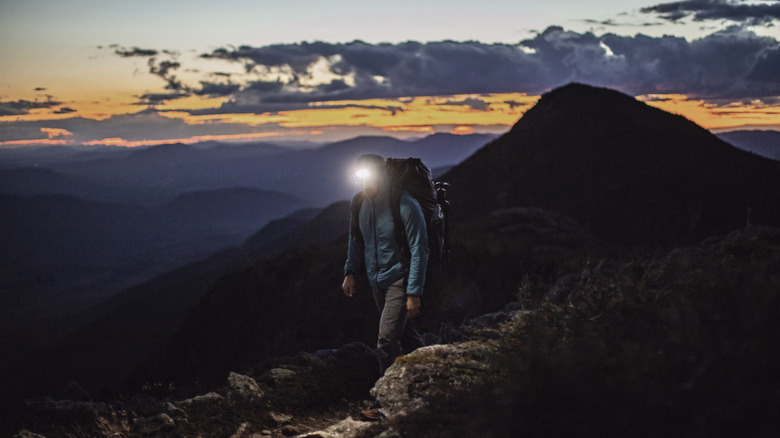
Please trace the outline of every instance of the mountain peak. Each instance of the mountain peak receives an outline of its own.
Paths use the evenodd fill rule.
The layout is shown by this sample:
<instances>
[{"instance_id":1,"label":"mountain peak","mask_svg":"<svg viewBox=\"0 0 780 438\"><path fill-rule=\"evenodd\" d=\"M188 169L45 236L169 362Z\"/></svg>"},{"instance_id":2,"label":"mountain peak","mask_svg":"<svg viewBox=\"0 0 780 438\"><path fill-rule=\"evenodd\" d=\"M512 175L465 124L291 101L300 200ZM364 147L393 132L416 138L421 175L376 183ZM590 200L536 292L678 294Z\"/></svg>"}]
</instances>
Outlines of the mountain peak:
<instances>
[{"instance_id":1,"label":"mountain peak","mask_svg":"<svg viewBox=\"0 0 780 438\"><path fill-rule=\"evenodd\" d=\"M767 224L780 224L780 164L739 150L720 140L707 130L684 118L650 106L618 91L573 83L546 93L505 135L486 146L444 176L452 185L451 200L465 217L472 217L491 210L514 207L537 207L555 211L578 220L597 236L611 242L652 245L688 244L711 235L727 232L746 225L746 211L752 211L752 219Z\"/></svg>"}]
</instances>

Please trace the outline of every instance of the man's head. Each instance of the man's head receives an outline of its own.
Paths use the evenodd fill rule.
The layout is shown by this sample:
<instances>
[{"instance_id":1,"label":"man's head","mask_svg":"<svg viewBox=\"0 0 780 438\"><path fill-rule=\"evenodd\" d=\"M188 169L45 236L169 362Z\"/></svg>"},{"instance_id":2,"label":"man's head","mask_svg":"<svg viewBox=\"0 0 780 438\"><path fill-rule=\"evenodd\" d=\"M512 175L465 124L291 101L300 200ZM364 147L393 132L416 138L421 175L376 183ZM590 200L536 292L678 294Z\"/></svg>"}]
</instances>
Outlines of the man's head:
<instances>
[{"instance_id":1,"label":"man's head","mask_svg":"<svg viewBox=\"0 0 780 438\"><path fill-rule=\"evenodd\" d=\"M357 175L362 185L364 194L368 197L374 197L379 191L380 184L383 184L386 177L385 170L385 160L380 156L373 154L366 154L359 157L357 161Z\"/></svg>"}]
</instances>

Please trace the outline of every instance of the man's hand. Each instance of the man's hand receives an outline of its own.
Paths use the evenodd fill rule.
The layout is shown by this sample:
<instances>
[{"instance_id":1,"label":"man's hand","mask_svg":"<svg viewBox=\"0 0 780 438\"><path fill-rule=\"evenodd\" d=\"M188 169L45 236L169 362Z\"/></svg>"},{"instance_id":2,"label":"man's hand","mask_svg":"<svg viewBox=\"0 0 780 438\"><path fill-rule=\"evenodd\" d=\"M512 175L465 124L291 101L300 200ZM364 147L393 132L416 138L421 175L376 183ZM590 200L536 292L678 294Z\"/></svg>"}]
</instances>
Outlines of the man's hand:
<instances>
[{"instance_id":1,"label":"man's hand","mask_svg":"<svg viewBox=\"0 0 780 438\"><path fill-rule=\"evenodd\" d=\"M416 318L420 315L422 306L420 297L416 296L408 296L406 305L407 311L407 316L412 319Z\"/></svg>"},{"instance_id":2,"label":"man's hand","mask_svg":"<svg viewBox=\"0 0 780 438\"><path fill-rule=\"evenodd\" d=\"M347 297L353 297L356 290L354 276L350 274L350 275L345 276L342 286L344 293Z\"/></svg>"}]
</instances>

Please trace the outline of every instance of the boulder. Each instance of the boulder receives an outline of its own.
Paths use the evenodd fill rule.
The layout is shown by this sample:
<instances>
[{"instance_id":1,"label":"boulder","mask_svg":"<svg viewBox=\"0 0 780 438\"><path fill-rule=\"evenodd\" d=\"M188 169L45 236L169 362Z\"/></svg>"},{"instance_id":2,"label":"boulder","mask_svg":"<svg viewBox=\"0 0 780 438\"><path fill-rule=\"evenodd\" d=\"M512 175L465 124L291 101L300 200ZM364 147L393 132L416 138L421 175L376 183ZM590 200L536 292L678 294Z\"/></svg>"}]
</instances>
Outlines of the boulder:
<instances>
[{"instance_id":1,"label":"boulder","mask_svg":"<svg viewBox=\"0 0 780 438\"><path fill-rule=\"evenodd\" d=\"M176 421L187 421L187 415L185 411L180 408L169 402L162 405L161 412L159 413L165 413Z\"/></svg>"},{"instance_id":2,"label":"boulder","mask_svg":"<svg viewBox=\"0 0 780 438\"><path fill-rule=\"evenodd\" d=\"M281 368L273 368L263 374L260 378L261 381L271 386L279 386L294 379L296 376L295 372L287 369Z\"/></svg>"},{"instance_id":3,"label":"boulder","mask_svg":"<svg viewBox=\"0 0 780 438\"><path fill-rule=\"evenodd\" d=\"M355 420L350 417L325 429L320 431L311 432L301 436L298 438L356 438L364 436L369 429L377 427L376 423Z\"/></svg>"},{"instance_id":4,"label":"boulder","mask_svg":"<svg viewBox=\"0 0 780 438\"><path fill-rule=\"evenodd\" d=\"M446 406L448 401L457 399L470 391L473 387L486 381L490 374L490 360L495 353L495 347L489 342L467 342L462 344L442 345L434 345L420 348L408 355L397 358L395 362L376 383L371 390L371 394L381 406L381 411L389 418L407 415L411 413L428 413L436 406Z\"/></svg>"},{"instance_id":5,"label":"boulder","mask_svg":"<svg viewBox=\"0 0 780 438\"><path fill-rule=\"evenodd\" d=\"M268 435L256 433L251 432L252 428L252 424L245 422L240 424L237 430L230 438L259 438Z\"/></svg>"},{"instance_id":6,"label":"boulder","mask_svg":"<svg viewBox=\"0 0 780 438\"><path fill-rule=\"evenodd\" d=\"M213 402L220 402L224 400L224 397L214 392L209 392L209 393L180 401L177 404L184 407L190 406L194 404L197 404Z\"/></svg>"},{"instance_id":7,"label":"boulder","mask_svg":"<svg viewBox=\"0 0 780 438\"><path fill-rule=\"evenodd\" d=\"M136 419L132 426L131 430L134 435L147 437L152 436L164 436L169 432L173 430L175 426L174 420L168 415L163 413L152 417L143 418L143 417Z\"/></svg>"},{"instance_id":8,"label":"boulder","mask_svg":"<svg viewBox=\"0 0 780 438\"><path fill-rule=\"evenodd\" d=\"M17 433L10 438L46 438L42 435L40 435L26 430L22 430Z\"/></svg>"},{"instance_id":9,"label":"boulder","mask_svg":"<svg viewBox=\"0 0 780 438\"><path fill-rule=\"evenodd\" d=\"M263 396L263 393L255 380L248 376L239 374L231 371L228 377L228 382L230 389L229 396L238 396L241 398L259 398Z\"/></svg>"},{"instance_id":10,"label":"boulder","mask_svg":"<svg viewBox=\"0 0 780 438\"><path fill-rule=\"evenodd\" d=\"M293 418L291 415L283 414L271 411L269 415L274 423L278 426L282 426L291 422Z\"/></svg>"},{"instance_id":11,"label":"boulder","mask_svg":"<svg viewBox=\"0 0 780 438\"><path fill-rule=\"evenodd\" d=\"M56 401L49 397L42 397L44 398L26 400L25 404L31 410L39 412L45 412L53 414L76 415L84 415L88 416L108 414L109 410L105 403L98 403L67 400L62 400Z\"/></svg>"}]
</instances>

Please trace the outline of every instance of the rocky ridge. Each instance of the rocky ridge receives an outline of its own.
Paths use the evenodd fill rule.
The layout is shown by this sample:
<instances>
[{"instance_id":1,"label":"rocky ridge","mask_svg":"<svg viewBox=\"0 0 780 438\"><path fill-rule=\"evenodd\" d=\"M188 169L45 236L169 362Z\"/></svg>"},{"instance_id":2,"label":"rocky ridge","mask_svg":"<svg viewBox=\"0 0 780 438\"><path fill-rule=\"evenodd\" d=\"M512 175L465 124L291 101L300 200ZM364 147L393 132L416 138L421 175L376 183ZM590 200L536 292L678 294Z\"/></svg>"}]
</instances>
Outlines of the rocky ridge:
<instances>
[{"instance_id":1,"label":"rocky ridge","mask_svg":"<svg viewBox=\"0 0 780 438\"><path fill-rule=\"evenodd\" d=\"M772 346L777 345L780 322L780 229L750 228L712 239L650 259L596 260L575 278L562 278L555 294L539 305L525 307L521 298L500 311L473 318L448 336L456 342L426 346L400 358L377 380L373 349L359 343L267 361L241 373L229 373L226 384L195 397L158 399L147 393L106 405L88 414L75 408L64 414L52 405L21 422L27 430L45 436L112 436L337 437L514 436L518 433L553 436L714 436L726 432L768 437L779 424L773 413L780 387L771 376L780 364L780 355ZM374 402L384 417L379 421L361 421L359 411Z\"/></svg>"}]
</instances>

